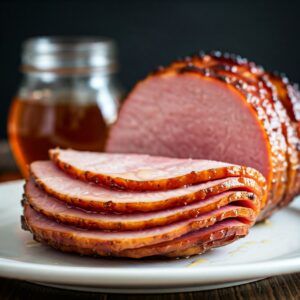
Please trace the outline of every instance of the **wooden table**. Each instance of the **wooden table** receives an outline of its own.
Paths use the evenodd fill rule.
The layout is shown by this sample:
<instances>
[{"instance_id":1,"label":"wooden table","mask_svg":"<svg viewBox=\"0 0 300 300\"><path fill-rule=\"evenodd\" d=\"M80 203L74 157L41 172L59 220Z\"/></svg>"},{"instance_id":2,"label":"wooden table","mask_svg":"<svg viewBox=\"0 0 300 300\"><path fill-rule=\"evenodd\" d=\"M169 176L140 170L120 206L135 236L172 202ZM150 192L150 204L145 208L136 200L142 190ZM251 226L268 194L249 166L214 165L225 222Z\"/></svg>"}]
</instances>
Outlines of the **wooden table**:
<instances>
[{"instance_id":1,"label":"wooden table","mask_svg":"<svg viewBox=\"0 0 300 300\"><path fill-rule=\"evenodd\" d=\"M274 277L257 282L240 286L209 291L189 293L167 294L145 295L99 294L64 290L46 287L22 281L0 278L0 300L29 299L45 300L52 299L97 299L101 300L120 299L124 300L129 299L133 300L137 299L150 300L155 299L174 300L210 299L208 300L219 299L225 300L230 299L264 299L268 300L289 299L300 299L300 273L296 274ZM5 181L20 178L20 174L16 172L0 172L0 181ZM1 248L1 240L0 243Z\"/></svg>"},{"instance_id":2,"label":"wooden table","mask_svg":"<svg viewBox=\"0 0 300 300\"><path fill-rule=\"evenodd\" d=\"M69 291L41 286L21 281L0 278L0 299L3 300L28 299L32 300L69 299L75 299L124 300L136 300L140 299L147 300L182 300L207 299L212 300L216 299L220 300L239 299L279 300L280 299L300 299L300 274L295 274L293 275L279 276L253 283L235 287L202 292L170 294L142 295L107 294L81 292L75 291Z\"/></svg>"}]
</instances>

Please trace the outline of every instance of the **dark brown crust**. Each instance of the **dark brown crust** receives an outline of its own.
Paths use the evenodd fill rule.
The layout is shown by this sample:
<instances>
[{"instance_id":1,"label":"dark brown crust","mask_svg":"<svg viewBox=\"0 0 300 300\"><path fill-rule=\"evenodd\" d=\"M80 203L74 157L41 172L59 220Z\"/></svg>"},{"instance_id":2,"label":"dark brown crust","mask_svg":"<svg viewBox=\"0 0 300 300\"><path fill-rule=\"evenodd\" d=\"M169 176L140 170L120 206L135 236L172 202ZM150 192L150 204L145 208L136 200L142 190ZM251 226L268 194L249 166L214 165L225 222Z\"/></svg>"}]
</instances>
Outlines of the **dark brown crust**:
<instances>
[{"instance_id":1,"label":"dark brown crust","mask_svg":"<svg viewBox=\"0 0 300 300\"><path fill-rule=\"evenodd\" d=\"M289 204L289 203L292 198L300 193L300 170L299 166L300 158L300 140L299 142L300 134L300 94L297 87L289 82L288 77L278 75L273 73L268 73L267 76L272 83L276 90L280 100L284 107L286 112L291 120L292 126L287 128L287 134L289 134L293 140L294 147L288 150L292 153L297 152L297 163L294 167L295 173L294 185L290 185L289 189L291 194L290 199L286 199L280 203L280 207L283 207Z\"/></svg>"},{"instance_id":2,"label":"dark brown crust","mask_svg":"<svg viewBox=\"0 0 300 300\"><path fill-rule=\"evenodd\" d=\"M58 214L54 214L51 212L38 206L32 198L26 184L25 188L26 196L26 200L32 208L47 217L61 223L81 228L95 230L97 229L126 231L129 230L141 230L170 224L179 221L193 218L216 209L227 205L231 203L235 205L252 208L258 215L260 208L260 199L253 193L234 191L230 195L225 195L216 202L208 204L204 207L193 209L183 212L179 212L173 215L162 217L162 216L155 218L155 216L149 220L130 221L130 214L126 214L129 218L129 220L125 218L121 221L108 220L102 219L92 219L89 217L96 215L86 211L86 216L78 217L68 214L68 211Z\"/></svg>"},{"instance_id":3,"label":"dark brown crust","mask_svg":"<svg viewBox=\"0 0 300 300\"><path fill-rule=\"evenodd\" d=\"M29 228L23 215L22 214L20 218L21 224L21 228L25 231L29 231Z\"/></svg>"},{"instance_id":4,"label":"dark brown crust","mask_svg":"<svg viewBox=\"0 0 300 300\"><path fill-rule=\"evenodd\" d=\"M134 191L153 191L175 189L188 185L195 184L212 180L221 179L229 177L237 177L239 176L256 180L261 187L265 190L265 178L257 171L255 169L243 166L233 166L223 167L197 172L192 172L182 176L166 179L146 181L138 181L122 178L109 176L104 174L89 172L77 168L69 164L67 165L62 161L60 160L59 153L59 149L50 151L50 158L60 169L74 177L88 182L92 182L96 184L103 185L110 188L124 189Z\"/></svg>"}]
</instances>

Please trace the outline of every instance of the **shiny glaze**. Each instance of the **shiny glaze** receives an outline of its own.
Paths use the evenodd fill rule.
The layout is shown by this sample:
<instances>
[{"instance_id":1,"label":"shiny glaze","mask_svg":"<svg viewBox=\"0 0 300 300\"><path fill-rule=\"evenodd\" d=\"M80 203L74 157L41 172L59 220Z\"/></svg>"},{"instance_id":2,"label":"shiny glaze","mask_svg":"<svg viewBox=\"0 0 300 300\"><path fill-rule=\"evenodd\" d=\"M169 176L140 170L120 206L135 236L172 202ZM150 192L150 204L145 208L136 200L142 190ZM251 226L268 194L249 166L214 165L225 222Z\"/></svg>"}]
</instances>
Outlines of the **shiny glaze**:
<instances>
[{"instance_id":1,"label":"shiny glaze","mask_svg":"<svg viewBox=\"0 0 300 300\"><path fill-rule=\"evenodd\" d=\"M260 122L262 131L265 133L266 138L266 142L269 146L271 164L273 167L272 171L267 179L269 192L268 199L273 199L274 195L276 192L276 183L278 179L278 169L279 161L282 161L279 154L281 150L275 142L278 136L274 135L267 115L264 109L261 108L259 96L255 95L255 91L250 91L246 82L240 78L235 78L231 77L226 74L221 75L216 72L210 67L216 63L212 62L209 63L199 60L199 57L193 58L189 57L182 61L178 61L163 69L159 69L159 74L165 76L172 73L178 74L189 73L198 76L217 80L222 82L232 89L236 90L242 96L252 109Z\"/></svg>"},{"instance_id":2,"label":"shiny glaze","mask_svg":"<svg viewBox=\"0 0 300 300\"><path fill-rule=\"evenodd\" d=\"M262 97L266 96L278 117L281 124L282 130L287 146L287 150L286 154L288 171L287 182L287 186L284 197L281 201L274 201L271 209L268 210L268 214L271 214L272 210L276 210L276 206L285 206L292 200L299 189L299 184L300 180L298 171L300 159L300 154L298 150L299 146L299 139L294 125L287 111L288 109L285 104L290 101L290 103L296 103L296 92L290 83L289 89L286 84L289 81L284 77L277 77L281 84L286 86L286 90L285 95L287 96L289 92L292 100L282 99L281 93L272 80L272 74L265 72L262 67L256 65L252 62L248 62L247 60L240 57L228 54L224 56L218 51L217 55L211 54L215 59L217 57L222 63L221 67L227 70L241 74L247 81L256 85L258 89L262 91L261 95ZM285 190L284 189L281 184L281 191ZM298 100L298 110L299 108L299 98ZM291 92L293 89L294 93Z\"/></svg>"},{"instance_id":3,"label":"shiny glaze","mask_svg":"<svg viewBox=\"0 0 300 300\"><path fill-rule=\"evenodd\" d=\"M296 137L294 141L295 146L298 157L298 162L300 162L300 122L300 93L298 89L297 85L291 83L285 75L280 75L273 73L268 73L267 75L269 79L272 83L277 92L280 101L285 109L284 110L290 120L292 124L289 128L289 134L296 132ZM295 167L296 169L295 184L291 191L291 198L300 193L300 168L298 163ZM280 207L285 206L289 203L288 199L280 203Z\"/></svg>"},{"instance_id":4,"label":"shiny glaze","mask_svg":"<svg viewBox=\"0 0 300 300\"><path fill-rule=\"evenodd\" d=\"M290 202L295 195L295 189L298 181L296 177L299 164L299 154L297 150L298 138L297 133L287 113L277 95L277 91L271 82L268 76L261 67L257 67L254 63L250 63L245 59L241 59L237 60L223 57L221 58L223 69L232 71L232 72L241 74L247 81L255 85L261 96L266 98L271 104L275 114L273 117L278 119L281 124L283 134L287 145L286 158L286 162L282 161L285 165L287 161L287 181L283 177L279 182L279 190L278 192L279 198L271 204L272 208L268 209L268 214L270 214L273 209L276 210L277 203L280 206L284 206ZM284 195L283 199L280 198L280 191ZM285 181L287 186L285 189Z\"/></svg>"},{"instance_id":5,"label":"shiny glaze","mask_svg":"<svg viewBox=\"0 0 300 300\"><path fill-rule=\"evenodd\" d=\"M296 193L295 190L299 190L299 165L300 157L298 149L299 147L299 139L295 128L281 100L277 94L276 89L262 67L239 56L227 53L223 54L218 51L208 53L201 52L201 53L183 58L176 61L169 66L164 68L160 67L154 74L164 74L176 70L178 74L187 73L198 73L205 77L210 77L221 81L238 89L247 98L247 102L251 104L257 114L258 118L262 123L268 137L272 154L272 163L273 167L272 182L269 187L270 191L269 196L269 203L261 216L261 220L266 217L279 207L285 206L292 200ZM297 103L296 97L300 93L292 93L291 85L286 90L286 94L290 93L293 97L289 102Z\"/></svg>"}]
</instances>

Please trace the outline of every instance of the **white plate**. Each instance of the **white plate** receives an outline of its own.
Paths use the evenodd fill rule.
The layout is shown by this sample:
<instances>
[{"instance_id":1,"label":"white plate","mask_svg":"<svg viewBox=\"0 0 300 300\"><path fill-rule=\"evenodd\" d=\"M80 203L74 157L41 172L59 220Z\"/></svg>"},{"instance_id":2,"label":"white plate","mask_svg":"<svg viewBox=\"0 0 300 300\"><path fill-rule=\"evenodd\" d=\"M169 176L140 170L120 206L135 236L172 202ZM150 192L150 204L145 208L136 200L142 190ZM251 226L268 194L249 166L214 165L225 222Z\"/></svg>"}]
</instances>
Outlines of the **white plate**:
<instances>
[{"instance_id":1,"label":"white plate","mask_svg":"<svg viewBox=\"0 0 300 300\"><path fill-rule=\"evenodd\" d=\"M275 275L300 271L300 204L295 202L291 207L279 212L266 223L255 226L247 237L225 247L219 248L198 257L176 260L151 259L141 260L112 259L92 258L69 254L64 254L42 245L33 241L30 233L21 230L20 225L21 208L20 203L23 181L0 184L0 276L37 282L42 284L64 288L104 292L139 293L171 292L203 290L236 285Z\"/></svg>"}]
</instances>

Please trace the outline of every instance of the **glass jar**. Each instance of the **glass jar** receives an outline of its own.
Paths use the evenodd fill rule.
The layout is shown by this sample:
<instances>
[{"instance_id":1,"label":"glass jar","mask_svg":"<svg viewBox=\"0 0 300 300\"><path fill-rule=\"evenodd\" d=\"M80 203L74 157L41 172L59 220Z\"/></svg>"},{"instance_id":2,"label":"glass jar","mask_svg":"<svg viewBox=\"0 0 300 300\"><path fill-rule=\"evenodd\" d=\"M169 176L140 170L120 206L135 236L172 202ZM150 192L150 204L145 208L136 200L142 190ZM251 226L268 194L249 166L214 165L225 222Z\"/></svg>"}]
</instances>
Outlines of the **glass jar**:
<instances>
[{"instance_id":1,"label":"glass jar","mask_svg":"<svg viewBox=\"0 0 300 300\"><path fill-rule=\"evenodd\" d=\"M13 153L23 175L27 178L28 174L27 164L35 160L43 160L48 159L48 150L55 147L70 148L80 150L103 151L109 127L113 124L117 117L119 102L122 95L122 89L116 78L116 73L118 65L116 59L116 46L112 40L104 38L75 38L46 37L30 39L24 43L21 70L24 75L19 89L11 105L8 122L8 136Z\"/></svg>"}]
</instances>

